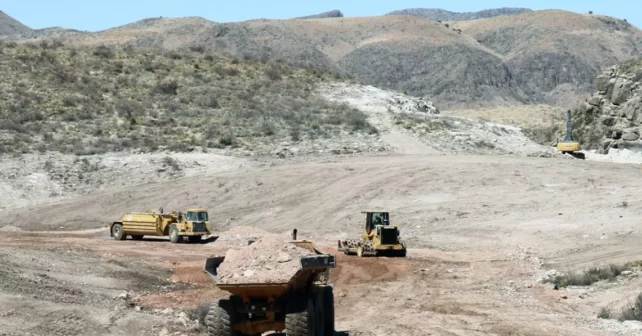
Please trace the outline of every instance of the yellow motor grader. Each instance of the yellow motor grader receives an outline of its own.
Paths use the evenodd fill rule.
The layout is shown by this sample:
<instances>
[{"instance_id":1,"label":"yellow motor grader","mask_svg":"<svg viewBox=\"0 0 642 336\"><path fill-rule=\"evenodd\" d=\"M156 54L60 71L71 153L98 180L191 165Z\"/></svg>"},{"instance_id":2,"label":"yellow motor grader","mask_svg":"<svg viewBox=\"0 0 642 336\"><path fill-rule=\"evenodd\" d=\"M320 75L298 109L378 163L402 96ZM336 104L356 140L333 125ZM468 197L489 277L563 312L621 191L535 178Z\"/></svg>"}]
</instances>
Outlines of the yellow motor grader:
<instances>
[{"instance_id":1,"label":"yellow motor grader","mask_svg":"<svg viewBox=\"0 0 642 336\"><path fill-rule=\"evenodd\" d=\"M397 226L390 226L390 217L388 212L361 212L366 214L366 221L365 230L361 239L338 240L338 250L343 252L348 255L356 255L360 257L367 256L381 256L402 257L406 257L406 245L400 238L400 232Z\"/></svg>"}]
</instances>

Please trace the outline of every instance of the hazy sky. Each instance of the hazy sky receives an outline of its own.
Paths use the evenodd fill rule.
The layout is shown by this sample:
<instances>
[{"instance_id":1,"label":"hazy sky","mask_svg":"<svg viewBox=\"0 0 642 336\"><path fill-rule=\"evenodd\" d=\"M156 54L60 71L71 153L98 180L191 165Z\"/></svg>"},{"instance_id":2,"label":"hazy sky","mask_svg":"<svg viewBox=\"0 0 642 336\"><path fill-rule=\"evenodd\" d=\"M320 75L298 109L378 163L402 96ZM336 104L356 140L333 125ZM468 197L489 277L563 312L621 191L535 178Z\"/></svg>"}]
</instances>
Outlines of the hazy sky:
<instances>
[{"instance_id":1,"label":"hazy sky","mask_svg":"<svg viewBox=\"0 0 642 336\"><path fill-rule=\"evenodd\" d=\"M591 10L597 14L608 15L627 20L638 27L642 27L642 1L636 0L556 0L519 0L513 1L491 0L480 1L466 0L441 0L429 1L407 0L384 1L368 0L326 0L322 1L298 0L138 0L1 0L0 9L30 27L35 29L56 26L81 30L96 31L130 23L144 18L164 16L169 17L200 16L216 22L242 21L259 18L276 19L284 19L338 9L346 16L370 16L381 15L394 10L409 8L441 8L452 11L460 12L502 7L524 7L534 9L562 9L576 12L585 13Z\"/></svg>"}]
</instances>

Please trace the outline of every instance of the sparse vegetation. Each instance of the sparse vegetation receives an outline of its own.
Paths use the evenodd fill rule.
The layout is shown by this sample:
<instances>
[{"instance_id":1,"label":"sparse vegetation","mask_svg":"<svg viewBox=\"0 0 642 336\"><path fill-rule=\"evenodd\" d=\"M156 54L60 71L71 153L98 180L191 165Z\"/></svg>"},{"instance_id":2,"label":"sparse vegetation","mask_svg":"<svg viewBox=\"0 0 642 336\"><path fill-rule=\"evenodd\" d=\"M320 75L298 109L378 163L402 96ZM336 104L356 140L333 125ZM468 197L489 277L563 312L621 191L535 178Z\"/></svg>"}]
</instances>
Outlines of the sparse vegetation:
<instances>
[{"instance_id":1,"label":"sparse vegetation","mask_svg":"<svg viewBox=\"0 0 642 336\"><path fill-rule=\"evenodd\" d=\"M621 322L626 321L642 321L642 294L639 294L634 300L634 301L629 303L625 308L623 308L619 314L616 313L611 309L607 307L603 307L598 314L598 318L607 319L616 319Z\"/></svg>"},{"instance_id":2,"label":"sparse vegetation","mask_svg":"<svg viewBox=\"0 0 642 336\"><path fill-rule=\"evenodd\" d=\"M27 44L4 43L0 55L0 150L4 153L19 153L55 151L83 155L135 149L149 152L163 149L190 151L197 147L210 148L231 146L251 149L261 143L268 144L283 139L301 141L313 138L321 131L326 137L343 132L374 132L363 113L344 105L327 102L312 93L316 82L334 80L331 74L315 73L281 64L265 64L259 61L240 61L209 53L197 46L182 51L162 52L128 46L123 48L107 46L73 48L51 43Z\"/></svg>"},{"instance_id":3,"label":"sparse vegetation","mask_svg":"<svg viewBox=\"0 0 642 336\"><path fill-rule=\"evenodd\" d=\"M181 169L179 164L178 161L170 156L165 156L167 157L164 157L162 162L163 166L166 166L172 168L172 170L177 171L178 171Z\"/></svg>"},{"instance_id":4,"label":"sparse vegetation","mask_svg":"<svg viewBox=\"0 0 642 336\"><path fill-rule=\"evenodd\" d=\"M612 310L606 307L603 307L598 314L598 318L607 319L608 319L612 318L613 314Z\"/></svg>"},{"instance_id":5,"label":"sparse vegetation","mask_svg":"<svg viewBox=\"0 0 642 336\"><path fill-rule=\"evenodd\" d=\"M597 267L591 267L580 273L574 273L558 276L548 281L556 285L561 288L571 286L588 286L594 283L605 280L612 281L624 271L631 267L632 264L616 265L618 264L611 264L607 266Z\"/></svg>"},{"instance_id":6,"label":"sparse vegetation","mask_svg":"<svg viewBox=\"0 0 642 336\"><path fill-rule=\"evenodd\" d=\"M638 321L642 321L642 294L639 294L633 302L629 304L629 306L624 309L618 319L618 320L623 321L631 320Z\"/></svg>"}]
</instances>

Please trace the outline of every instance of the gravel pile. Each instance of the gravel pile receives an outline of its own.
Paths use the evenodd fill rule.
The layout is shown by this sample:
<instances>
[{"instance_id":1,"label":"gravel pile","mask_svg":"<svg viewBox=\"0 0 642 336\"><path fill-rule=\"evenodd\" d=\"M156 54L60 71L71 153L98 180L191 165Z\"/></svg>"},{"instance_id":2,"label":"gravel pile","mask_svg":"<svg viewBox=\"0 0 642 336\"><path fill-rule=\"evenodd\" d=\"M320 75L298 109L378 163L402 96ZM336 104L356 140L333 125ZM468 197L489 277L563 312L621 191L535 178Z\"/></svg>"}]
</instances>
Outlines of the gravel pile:
<instances>
[{"instance_id":1,"label":"gravel pile","mask_svg":"<svg viewBox=\"0 0 642 336\"><path fill-rule=\"evenodd\" d=\"M236 250L232 249L227 252L224 262L219 266L218 271L219 282L222 284L251 284L268 283L272 284L281 283L287 283L301 268L300 257L305 256L312 255L313 253L303 248L298 247L289 242L289 237L278 235L265 235L254 243L240 250Z\"/></svg>"}]
</instances>

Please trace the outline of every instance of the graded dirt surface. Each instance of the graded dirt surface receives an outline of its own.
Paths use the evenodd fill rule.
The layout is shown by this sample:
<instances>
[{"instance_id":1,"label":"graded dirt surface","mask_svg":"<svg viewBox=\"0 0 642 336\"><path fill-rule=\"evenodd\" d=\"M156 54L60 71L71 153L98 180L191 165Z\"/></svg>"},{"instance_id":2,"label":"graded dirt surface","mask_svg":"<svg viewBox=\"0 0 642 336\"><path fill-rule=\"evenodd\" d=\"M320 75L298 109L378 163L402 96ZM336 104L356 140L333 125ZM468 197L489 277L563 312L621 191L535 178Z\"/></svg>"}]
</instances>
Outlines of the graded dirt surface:
<instances>
[{"instance_id":1,"label":"graded dirt surface","mask_svg":"<svg viewBox=\"0 0 642 336\"><path fill-rule=\"evenodd\" d=\"M0 323L9 335L104 335L131 334L131 330L155 336L164 328L184 334L203 335L196 324L198 307L225 296L201 271L204 259L247 244L247 238L260 236L265 232L284 234L297 227L300 237L314 240L320 249L337 255L337 267L330 272L336 295L337 330L349 335L636 335L635 325L596 318L601 307L620 307L637 295L642 279L635 276L587 287L556 290L536 280L549 270L578 270L591 265L640 260L640 198L639 165L565 159L502 156L386 155L275 163L272 167L246 168L211 176L189 177L161 184L149 184L126 190L105 192L59 203L9 211L2 224L27 230L44 230L63 226L67 229L103 228L89 231L4 232L0 237L3 267L0 294L10 313L0 316ZM220 238L201 244L171 244L165 239L115 241L109 237L104 225L122 212L151 207L180 208L206 206ZM358 237L363 226L362 209L387 209L409 247L407 259L359 258L336 253L336 239ZM115 299L124 289L131 291L129 300ZM190 321L181 323L181 311ZM52 314L40 314L45 306Z\"/></svg>"}]
</instances>

